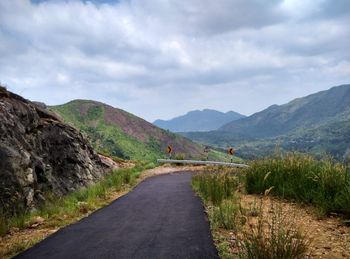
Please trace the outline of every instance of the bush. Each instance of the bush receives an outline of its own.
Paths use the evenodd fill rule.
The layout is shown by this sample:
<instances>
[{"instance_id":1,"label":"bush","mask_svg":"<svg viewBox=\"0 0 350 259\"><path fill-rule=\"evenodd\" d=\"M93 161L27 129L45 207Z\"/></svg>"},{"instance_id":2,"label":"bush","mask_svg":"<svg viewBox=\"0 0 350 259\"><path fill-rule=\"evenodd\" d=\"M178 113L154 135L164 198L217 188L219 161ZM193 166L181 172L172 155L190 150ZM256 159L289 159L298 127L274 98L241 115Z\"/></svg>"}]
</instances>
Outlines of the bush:
<instances>
[{"instance_id":1,"label":"bush","mask_svg":"<svg viewBox=\"0 0 350 259\"><path fill-rule=\"evenodd\" d=\"M291 153L284 156L272 157L254 161L250 165L250 167L245 169L246 176L245 179L247 193L264 193L268 188L271 192L271 194L294 200L317 205L324 213L335 212L339 212L344 213L350 216L350 194L350 177L344 165L335 162L330 159L319 161L308 155L304 155L295 153Z\"/></svg>"},{"instance_id":2,"label":"bush","mask_svg":"<svg viewBox=\"0 0 350 259\"><path fill-rule=\"evenodd\" d=\"M176 160L185 160L185 154L181 153L177 154L174 156L175 161Z\"/></svg>"}]
</instances>

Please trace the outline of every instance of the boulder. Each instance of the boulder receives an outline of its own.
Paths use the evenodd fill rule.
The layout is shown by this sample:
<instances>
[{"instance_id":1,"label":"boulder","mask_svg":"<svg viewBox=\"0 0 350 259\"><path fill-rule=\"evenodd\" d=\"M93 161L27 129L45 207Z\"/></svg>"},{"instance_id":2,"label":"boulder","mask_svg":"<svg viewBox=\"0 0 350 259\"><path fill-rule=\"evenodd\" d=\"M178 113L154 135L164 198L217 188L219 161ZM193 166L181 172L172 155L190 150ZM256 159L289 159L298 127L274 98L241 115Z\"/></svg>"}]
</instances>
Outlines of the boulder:
<instances>
[{"instance_id":1,"label":"boulder","mask_svg":"<svg viewBox=\"0 0 350 259\"><path fill-rule=\"evenodd\" d=\"M17 211L27 209L31 210L38 206L45 198L48 193L61 196L77 189L95 182L111 169L95 152L89 143L78 130L66 124L56 115L48 110L45 106L36 104L25 99L0 87L0 213L13 213Z\"/></svg>"}]
</instances>

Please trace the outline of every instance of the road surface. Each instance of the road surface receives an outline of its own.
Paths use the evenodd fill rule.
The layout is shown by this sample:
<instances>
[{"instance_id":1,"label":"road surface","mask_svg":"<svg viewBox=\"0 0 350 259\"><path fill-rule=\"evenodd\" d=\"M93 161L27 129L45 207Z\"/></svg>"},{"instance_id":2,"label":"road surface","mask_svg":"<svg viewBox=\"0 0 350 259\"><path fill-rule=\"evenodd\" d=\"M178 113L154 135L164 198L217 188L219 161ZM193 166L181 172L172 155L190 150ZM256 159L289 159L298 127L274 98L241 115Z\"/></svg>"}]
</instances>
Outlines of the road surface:
<instances>
[{"instance_id":1,"label":"road surface","mask_svg":"<svg viewBox=\"0 0 350 259\"><path fill-rule=\"evenodd\" d=\"M213 243L207 218L200 200L191 189L191 172L182 172L148 178L128 194L116 200L106 207L97 211L89 216L76 223L58 231L33 247L20 254L15 258L33 258L37 259L62 258L66 259L75 258L193 258L218 258L217 251Z\"/></svg>"}]
</instances>

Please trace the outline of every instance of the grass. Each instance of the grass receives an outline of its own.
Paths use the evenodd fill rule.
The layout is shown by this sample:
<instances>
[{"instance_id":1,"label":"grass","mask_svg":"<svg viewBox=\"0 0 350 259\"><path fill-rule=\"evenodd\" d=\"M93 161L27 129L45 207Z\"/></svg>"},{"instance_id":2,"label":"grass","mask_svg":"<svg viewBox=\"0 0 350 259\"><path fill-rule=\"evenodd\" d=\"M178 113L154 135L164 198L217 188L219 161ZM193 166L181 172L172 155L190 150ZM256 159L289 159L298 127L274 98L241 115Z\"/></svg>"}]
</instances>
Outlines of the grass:
<instances>
[{"instance_id":1,"label":"grass","mask_svg":"<svg viewBox=\"0 0 350 259\"><path fill-rule=\"evenodd\" d=\"M266 259L264 258L278 259L282 258L287 259L292 259L305 258L308 252L309 240L300 231L293 226L291 222L287 222L283 216L281 207L276 207L272 204L270 209L271 217L264 215L261 206L260 209L259 216L257 224L248 224L247 230L242 232L242 235L239 241L239 258L256 259Z\"/></svg>"},{"instance_id":2,"label":"grass","mask_svg":"<svg viewBox=\"0 0 350 259\"><path fill-rule=\"evenodd\" d=\"M228 230L233 230L237 231L243 220L240 207L236 200L233 200L229 199L227 200L223 200L222 203L217 206L213 206L209 208L208 215L209 213L209 218L211 218L213 228L220 228Z\"/></svg>"},{"instance_id":3,"label":"grass","mask_svg":"<svg viewBox=\"0 0 350 259\"><path fill-rule=\"evenodd\" d=\"M335 162L330 158L323 160L317 160L310 156L296 153L288 153L290 154L276 156L254 161L250 163L250 167L246 169L245 185L248 193L257 193L262 194L269 189L271 194L296 201L312 204L319 208L322 213L327 214L331 212L341 213L350 218L350 173L345 165Z\"/></svg>"},{"instance_id":4,"label":"grass","mask_svg":"<svg viewBox=\"0 0 350 259\"><path fill-rule=\"evenodd\" d=\"M240 177L231 173L223 173L213 172L211 173L204 173L195 175L192 179L192 187L202 198L206 207L215 242L221 258L241 258L254 259L277 258L304 258L308 250L308 240L293 224L285 221L282 216L282 210L272 209L272 213L265 216L261 202L259 207L255 202L250 208L242 208L239 197ZM248 221L251 216L255 218L259 215L259 220L255 225ZM233 244L229 237L234 233L236 240ZM235 249L231 248L235 245Z\"/></svg>"},{"instance_id":5,"label":"grass","mask_svg":"<svg viewBox=\"0 0 350 259\"><path fill-rule=\"evenodd\" d=\"M193 177L192 184L194 189L199 192L201 196L206 202L210 202L214 205L220 205L223 200L233 197L239 183L237 178L229 173L210 173L206 174L198 174Z\"/></svg>"},{"instance_id":6,"label":"grass","mask_svg":"<svg viewBox=\"0 0 350 259\"><path fill-rule=\"evenodd\" d=\"M46 220L50 220L52 225L59 226L66 225L70 220L104 205L108 197L111 193L124 190L136 184L136 181L142 171L154 167L154 164L150 163L149 164L139 165L133 168L116 170L107 175L104 179L94 184L71 193L63 197L58 197L52 194L46 194L46 202L34 212L24 212L8 217L4 214L0 212L0 236L6 235L11 228L24 229L32 224L32 219L39 216Z\"/></svg>"}]
</instances>

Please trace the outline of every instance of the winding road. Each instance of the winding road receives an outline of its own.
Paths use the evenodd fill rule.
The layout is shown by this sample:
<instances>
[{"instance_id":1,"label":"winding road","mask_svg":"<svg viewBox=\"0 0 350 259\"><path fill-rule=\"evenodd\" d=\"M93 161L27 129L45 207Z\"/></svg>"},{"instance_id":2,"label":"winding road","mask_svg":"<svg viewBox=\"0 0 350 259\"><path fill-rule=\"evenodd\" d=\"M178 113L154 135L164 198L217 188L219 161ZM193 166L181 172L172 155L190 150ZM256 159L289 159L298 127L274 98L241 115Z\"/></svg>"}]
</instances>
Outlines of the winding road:
<instances>
[{"instance_id":1,"label":"winding road","mask_svg":"<svg viewBox=\"0 0 350 259\"><path fill-rule=\"evenodd\" d=\"M131 192L76 223L58 231L33 247L20 254L15 258L33 258L37 259L62 258L66 259L75 258L193 258L218 258L217 251L213 243L207 218L200 198L196 196L191 187L191 178L193 173L187 172L181 172L151 177L141 183Z\"/></svg>"}]
</instances>

